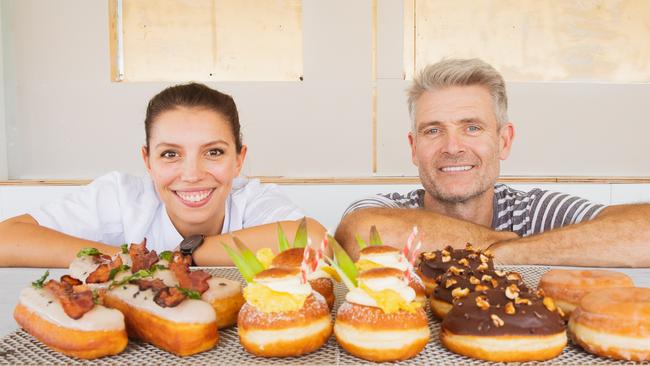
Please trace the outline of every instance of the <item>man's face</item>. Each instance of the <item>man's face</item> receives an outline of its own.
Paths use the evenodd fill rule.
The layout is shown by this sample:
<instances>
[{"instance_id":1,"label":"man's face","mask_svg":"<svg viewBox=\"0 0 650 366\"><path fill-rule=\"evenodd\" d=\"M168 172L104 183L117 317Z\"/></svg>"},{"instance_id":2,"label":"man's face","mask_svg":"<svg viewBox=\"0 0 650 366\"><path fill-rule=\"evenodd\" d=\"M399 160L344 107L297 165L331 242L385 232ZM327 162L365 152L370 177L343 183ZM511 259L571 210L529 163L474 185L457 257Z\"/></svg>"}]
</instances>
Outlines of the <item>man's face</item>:
<instances>
[{"instance_id":1,"label":"man's face","mask_svg":"<svg viewBox=\"0 0 650 366\"><path fill-rule=\"evenodd\" d=\"M499 160L507 159L514 134L513 126L509 123L499 129L491 97L487 89L481 86L460 86L425 92L416 102L416 131L409 134L413 162L418 168L420 177L425 190L434 199L442 203L462 203L479 196L492 188L499 175L500 165Z\"/></svg>"}]
</instances>

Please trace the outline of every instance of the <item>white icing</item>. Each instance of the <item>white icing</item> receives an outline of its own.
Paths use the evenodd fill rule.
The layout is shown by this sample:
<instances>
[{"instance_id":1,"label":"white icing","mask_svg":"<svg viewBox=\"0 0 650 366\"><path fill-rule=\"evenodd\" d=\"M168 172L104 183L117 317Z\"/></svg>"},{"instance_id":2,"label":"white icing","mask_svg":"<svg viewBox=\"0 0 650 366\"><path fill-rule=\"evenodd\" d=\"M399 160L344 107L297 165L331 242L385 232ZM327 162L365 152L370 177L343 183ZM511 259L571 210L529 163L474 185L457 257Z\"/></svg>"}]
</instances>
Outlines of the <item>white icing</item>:
<instances>
[{"instance_id":1,"label":"white icing","mask_svg":"<svg viewBox=\"0 0 650 366\"><path fill-rule=\"evenodd\" d=\"M286 277L277 279L271 278L255 280L256 283L263 285L274 291L279 292L287 293L295 295L300 295L307 296L312 293L312 289L309 283L301 284L298 275L293 277Z\"/></svg>"},{"instance_id":2,"label":"white icing","mask_svg":"<svg viewBox=\"0 0 650 366\"><path fill-rule=\"evenodd\" d=\"M233 296L241 292L241 283L238 281L231 280L223 278L213 277L208 280L209 288L207 291L202 294L201 298L205 301L211 302L215 300L221 299ZM219 285L224 282L225 286Z\"/></svg>"},{"instance_id":3,"label":"white icing","mask_svg":"<svg viewBox=\"0 0 650 366\"><path fill-rule=\"evenodd\" d=\"M20 304L49 322L62 327L87 331L123 330L125 326L123 314L117 310L107 308L100 305L95 305L93 309L86 313L80 318L75 320L71 318L64 312L63 308L57 299L47 291L42 289L36 289L30 286L22 290L19 298Z\"/></svg>"},{"instance_id":4,"label":"white icing","mask_svg":"<svg viewBox=\"0 0 650 366\"><path fill-rule=\"evenodd\" d=\"M77 257L70 263L68 271L69 275L84 282L84 284L88 276L98 268L100 264L95 262L93 256L85 256L81 257ZM123 265L127 265L130 267L132 264L131 258L128 254L118 253L113 258L121 257ZM103 287L101 286L93 285L92 288ZM131 272L127 271L130 276Z\"/></svg>"},{"instance_id":5,"label":"white icing","mask_svg":"<svg viewBox=\"0 0 650 366\"><path fill-rule=\"evenodd\" d=\"M352 288L346 295L346 301L356 304L361 305L373 307L378 307L377 302L364 291L359 288Z\"/></svg>"},{"instance_id":6,"label":"white icing","mask_svg":"<svg viewBox=\"0 0 650 366\"><path fill-rule=\"evenodd\" d=\"M390 252L384 253L361 254L359 260L367 260L378 264L384 267L393 268L397 269L401 271L405 271L409 268L409 264L404 255L398 252Z\"/></svg>"},{"instance_id":7,"label":"white icing","mask_svg":"<svg viewBox=\"0 0 650 366\"><path fill-rule=\"evenodd\" d=\"M210 304L201 300L189 299L185 300L175 307L161 307L153 301L154 295L153 290L139 291L138 285L124 285L115 287L109 293L132 306L144 311L146 311L173 322L186 323L210 323L216 321L216 315L214 310ZM134 297L137 292L139 294Z\"/></svg>"},{"instance_id":8,"label":"white icing","mask_svg":"<svg viewBox=\"0 0 650 366\"><path fill-rule=\"evenodd\" d=\"M160 270L160 269L155 271L153 275L153 279L161 279L167 287L174 287L180 284L173 272L169 270ZM144 278L147 279L149 278Z\"/></svg>"}]
</instances>

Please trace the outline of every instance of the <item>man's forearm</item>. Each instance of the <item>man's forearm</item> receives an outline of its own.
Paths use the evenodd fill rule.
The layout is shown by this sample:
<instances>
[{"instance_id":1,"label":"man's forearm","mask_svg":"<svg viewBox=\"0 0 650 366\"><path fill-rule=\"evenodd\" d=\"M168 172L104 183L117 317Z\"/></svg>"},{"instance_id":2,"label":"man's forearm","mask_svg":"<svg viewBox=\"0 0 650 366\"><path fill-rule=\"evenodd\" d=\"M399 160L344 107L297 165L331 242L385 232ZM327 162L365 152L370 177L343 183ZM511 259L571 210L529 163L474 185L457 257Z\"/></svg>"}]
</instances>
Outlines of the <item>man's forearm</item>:
<instances>
[{"instance_id":1,"label":"man's forearm","mask_svg":"<svg viewBox=\"0 0 650 366\"><path fill-rule=\"evenodd\" d=\"M368 240L370 227L375 224L384 243L397 247L402 247L405 243L414 226L418 227L423 246L421 250L430 250L439 249L449 245L458 248L463 247L468 242L476 246L485 248L495 242L518 237L513 232L496 232L486 227L424 210L408 209L370 208L356 211L344 217L338 227L335 236L337 240L354 259L358 257L358 247L354 235L358 235L364 240Z\"/></svg>"},{"instance_id":2,"label":"man's forearm","mask_svg":"<svg viewBox=\"0 0 650 366\"><path fill-rule=\"evenodd\" d=\"M650 204L642 205L623 205L606 207L594 220L573 225L532 236L495 243L490 249L495 255L496 261L505 264L534 264L588 266L634 267L650 267Z\"/></svg>"}]
</instances>

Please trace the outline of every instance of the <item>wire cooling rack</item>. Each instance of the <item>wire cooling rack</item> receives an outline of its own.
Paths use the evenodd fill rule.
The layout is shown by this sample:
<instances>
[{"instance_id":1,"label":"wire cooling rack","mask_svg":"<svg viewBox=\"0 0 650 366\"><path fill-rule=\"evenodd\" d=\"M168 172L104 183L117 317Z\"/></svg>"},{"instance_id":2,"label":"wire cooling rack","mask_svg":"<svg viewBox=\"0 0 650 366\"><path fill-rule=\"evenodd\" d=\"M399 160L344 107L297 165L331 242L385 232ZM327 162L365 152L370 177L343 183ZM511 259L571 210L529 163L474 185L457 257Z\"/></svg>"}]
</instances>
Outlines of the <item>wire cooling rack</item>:
<instances>
[{"instance_id":1,"label":"wire cooling rack","mask_svg":"<svg viewBox=\"0 0 650 366\"><path fill-rule=\"evenodd\" d=\"M373 363L352 356L339 347L333 335L322 348L308 355L290 358L263 358L249 354L240 345L236 326L220 331L220 338L218 346L211 350L193 356L179 357L143 342L131 340L125 351L118 355L105 357L89 361L72 358L51 350L20 328L0 340L0 365L61 365L127 365L154 364L177 365L205 365L226 364L255 365L356 365ZM434 319L427 306L430 320L431 338L424 350L416 357L409 360L386 364L411 365L489 365L493 363L476 360L453 353L442 346L439 340L440 322ZM560 355L554 359L543 362L530 362L536 365L554 365L631 364L631 362L621 362L595 356L570 343ZM519 272L527 284L536 289L540 276L550 268L542 266L496 266L500 269ZM211 273L218 276L236 280L243 281L237 270L233 268L205 268ZM333 316L344 298L347 291L343 285L336 283L335 288L336 302L333 312Z\"/></svg>"}]
</instances>

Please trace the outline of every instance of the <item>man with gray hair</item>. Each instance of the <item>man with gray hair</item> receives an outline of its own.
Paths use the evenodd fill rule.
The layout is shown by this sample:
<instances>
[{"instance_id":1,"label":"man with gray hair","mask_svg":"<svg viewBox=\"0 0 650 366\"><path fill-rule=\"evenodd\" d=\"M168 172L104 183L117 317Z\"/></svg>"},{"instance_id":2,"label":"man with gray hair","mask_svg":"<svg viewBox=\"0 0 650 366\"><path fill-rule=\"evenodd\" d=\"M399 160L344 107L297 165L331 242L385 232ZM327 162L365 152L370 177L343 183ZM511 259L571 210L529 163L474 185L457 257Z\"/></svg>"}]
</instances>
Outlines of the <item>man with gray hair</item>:
<instances>
[{"instance_id":1,"label":"man with gray hair","mask_svg":"<svg viewBox=\"0 0 650 366\"><path fill-rule=\"evenodd\" d=\"M537 189L525 193L496 182L500 172L500 162L509 156L514 136L514 127L508 120L506 91L504 79L492 66L478 59L450 59L428 66L418 74L408 92L408 103L412 126L408 136L413 163L418 169L423 188L402 195L398 193L382 194L359 200L349 205L336 232L336 238L354 258L358 254L355 235L366 236L371 225L376 225L385 242L402 246L414 224L420 228L427 251L448 246L463 247L466 242L485 248L489 247L500 263L602 266L650 266L650 205L623 205L606 207L571 195Z\"/></svg>"}]
</instances>

